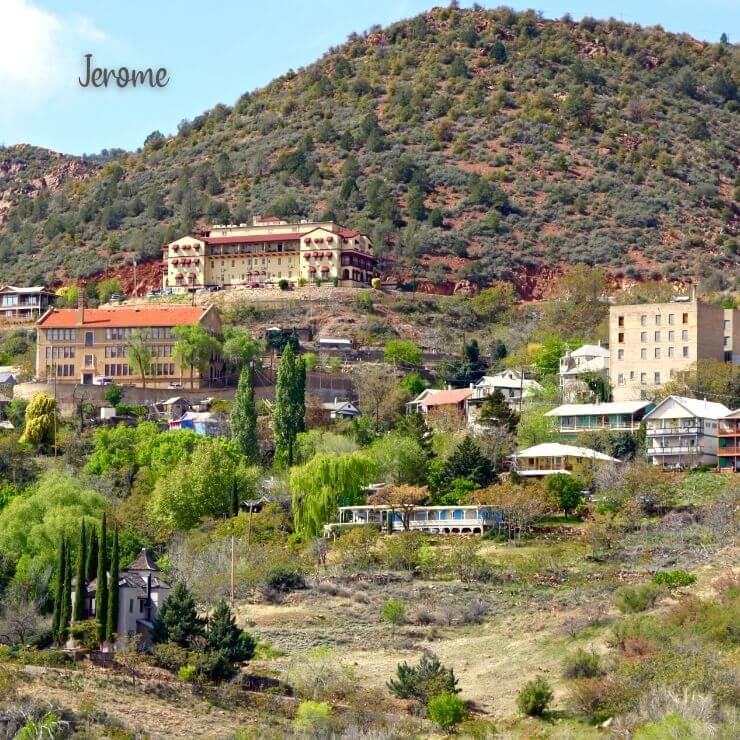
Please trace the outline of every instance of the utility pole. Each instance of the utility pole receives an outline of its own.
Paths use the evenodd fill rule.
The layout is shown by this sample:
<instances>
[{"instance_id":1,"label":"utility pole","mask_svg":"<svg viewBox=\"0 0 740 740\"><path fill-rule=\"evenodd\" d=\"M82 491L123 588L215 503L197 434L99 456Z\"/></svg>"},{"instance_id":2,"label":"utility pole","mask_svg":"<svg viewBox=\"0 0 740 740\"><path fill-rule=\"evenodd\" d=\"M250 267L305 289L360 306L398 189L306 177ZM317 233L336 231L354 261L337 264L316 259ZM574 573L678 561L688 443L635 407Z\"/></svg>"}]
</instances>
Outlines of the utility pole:
<instances>
[{"instance_id":1,"label":"utility pole","mask_svg":"<svg viewBox=\"0 0 740 740\"><path fill-rule=\"evenodd\" d=\"M233 534L231 537L231 569L230 592L230 597L232 609L234 607L235 601L235 590L236 586L235 575L236 560L235 547L235 538Z\"/></svg>"},{"instance_id":2,"label":"utility pole","mask_svg":"<svg viewBox=\"0 0 740 740\"><path fill-rule=\"evenodd\" d=\"M519 412L520 420L522 415L523 409L523 389L524 371L524 367L520 367L520 389L519 408Z\"/></svg>"}]
</instances>

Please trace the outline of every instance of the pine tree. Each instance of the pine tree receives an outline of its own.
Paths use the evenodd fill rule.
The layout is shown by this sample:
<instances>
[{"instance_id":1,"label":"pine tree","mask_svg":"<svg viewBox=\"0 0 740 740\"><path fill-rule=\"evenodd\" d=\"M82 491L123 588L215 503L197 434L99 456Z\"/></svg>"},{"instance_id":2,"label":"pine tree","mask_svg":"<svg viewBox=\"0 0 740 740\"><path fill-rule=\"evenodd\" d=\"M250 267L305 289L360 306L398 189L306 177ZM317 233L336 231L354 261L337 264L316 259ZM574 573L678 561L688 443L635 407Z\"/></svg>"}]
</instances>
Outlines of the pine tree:
<instances>
[{"instance_id":1,"label":"pine tree","mask_svg":"<svg viewBox=\"0 0 740 740\"><path fill-rule=\"evenodd\" d=\"M84 620L86 616L86 598L87 594L86 583L86 550L87 542L84 518L81 523L77 555L76 586L74 609L74 621L79 622Z\"/></svg>"},{"instance_id":2,"label":"pine tree","mask_svg":"<svg viewBox=\"0 0 740 740\"><path fill-rule=\"evenodd\" d=\"M492 462L481 453L480 449L471 436L467 435L454 450L444 465L444 475L450 482L456 479L467 479L481 487L488 485L494 481L496 476L493 467Z\"/></svg>"},{"instance_id":3,"label":"pine tree","mask_svg":"<svg viewBox=\"0 0 740 740\"><path fill-rule=\"evenodd\" d=\"M72 550L68 543L65 549L64 580L63 587L61 611L59 630L59 642L62 643L67 639L72 616L72 600L71 596L72 590Z\"/></svg>"},{"instance_id":4,"label":"pine tree","mask_svg":"<svg viewBox=\"0 0 740 740\"><path fill-rule=\"evenodd\" d=\"M520 419L519 414L512 410L507 403L501 390L497 388L488 397L482 404L479 416L480 421L487 425L503 427L511 433L515 432Z\"/></svg>"},{"instance_id":5,"label":"pine tree","mask_svg":"<svg viewBox=\"0 0 740 740\"><path fill-rule=\"evenodd\" d=\"M54 598L52 624L52 635L57 642L62 621L63 599L66 558L66 539L62 536L59 544L56 571L56 580Z\"/></svg>"},{"instance_id":6,"label":"pine tree","mask_svg":"<svg viewBox=\"0 0 740 740\"><path fill-rule=\"evenodd\" d=\"M89 541L86 550L86 565L85 569L87 582L89 582L96 578L98 561L98 546L97 531L95 527L91 526L90 530Z\"/></svg>"},{"instance_id":7,"label":"pine tree","mask_svg":"<svg viewBox=\"0 0 740 740\"><path fill-rule=\"evenodd\" d=\"M119 595L119 550L118 529L114 530L113 545L110 569L110 580L107 610L106 630L105 639L109 642L113 643L118 627Z\"/></svg>"},{"instance_id":8,"label":"pine tree","mask_svg":"<svg viewBox=\"0 0 740 740\"><path fill-rule=\"evenodd\" d=\"M96 616L98 624L98 637L101 643L105 640L107 621L108 593L108 584L107 575L108 571L107 552L107 526L106 515L103 514L100 527L100 534L98 540L98 561L96 581Z\"/></svg>"},{"instance_id":9,"label":"pine tree","mask_svg":"<svg viewBox=\"0 0 740 740\"><path fill-rule=\"evenodd\" d=\"M177 583L161 607L154 623L153 630L153 639L155 643L171 642L187 648L193 639L203 635L203 625L197 614L195 600L183 583Z\"/></svg>"},{"instance_id":10,"label":"pine tree","mask_svg":"<svg viewBox=\"0 0 740 740\"><path fill-rule=\"evenodd\" d=\"M242 631L237 625L229 607L225 601L221 601L217 605L208 621L208 627L206 633L206 640L210 651L217 652L223 655L229 662L233 663L248 660L253 657L256 645L255 640L249 634Z\"/></svg>"},{"instance_id":11,"label":"pine tree","mask_svg":"<svg viewBox=\"0 0 740 740\"><path fill-rule=\"evenodd\" d=\"M254 396L254 390L251 380L251 368L246 364L241 371L230 421L232 436L240 451L246 456L250 463L254 464L258 462L259 456L259 451L257 433L257 417Z\"/></svg>"},{"instance_id":12,"label":"pine tree","mask_svg":"<svg viewBox=\"0 0 740 740\"><path fill-rule=\"evenodd\" d=\"M305 363L297 361L292 347L288 344L283 351L278 369L273 417L273 424L275 440L275 457L278 462L289 466L293 465L296 436L305 426Z\"/></svg>"}]
</instances>

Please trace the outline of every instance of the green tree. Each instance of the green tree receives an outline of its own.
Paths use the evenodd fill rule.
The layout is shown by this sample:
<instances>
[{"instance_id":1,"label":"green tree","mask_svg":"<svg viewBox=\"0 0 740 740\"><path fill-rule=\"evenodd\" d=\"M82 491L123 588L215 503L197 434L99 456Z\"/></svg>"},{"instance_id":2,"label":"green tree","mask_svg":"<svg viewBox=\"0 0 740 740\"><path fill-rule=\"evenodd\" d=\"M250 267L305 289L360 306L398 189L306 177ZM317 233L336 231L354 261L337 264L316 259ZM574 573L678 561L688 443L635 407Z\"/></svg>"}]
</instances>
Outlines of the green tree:
<instances>
[{"instance_id":1,"label":"green tree","mask_svg":"<svg viewBox=\"0 0 740 740\"><path fill-rule=\"evenodd\" d=\"M423 485L426 481L427 453L418 441L412 437L404 435L399 432L389 432L374 442L368 452L377 465L377 475L384 481L395 484Z\"/></svg>"},{"instance_id":2,"label":"green tree","mask_svg":"<svg viewBox=\"0 0 740 740\"><path fill-rule=\"evenodd\" d=\"M80 526L80 532L77 551L76 590L74 608L74 622L82 622L86 617L86 597L87 593L86 584L86 556L87 538L84 519L82 519Z\"/></svg>"},{"instance_id":3,"label":"green tree","mask_svg":"<svg viewBox=\"0 0 740 740\"><path fill-rule=\"evenodd\" d=\"M100 531L98 541L98 559L96 581L95 608L97 625L98 625L98 638L101 643L105 640L106 636L108 601L108 569L107 546L107 526L106 515L104 512L100 524Z\"/></svg>"},{"instance_id":4,"label":"green tree","mask_svg":"<svg viewBox=\"0 0 740 740\"><path fill-rule=\"evenodd\" d=\"M399 365L403 368L418 367L422 366L422 353L420 348L413 341L398 339L387 341L385 348L384 357L386 363L390 364Z\"/></svg>"},{"instance_id":5,"label":"green tree","mask_svg":"<svg viewBox=\"0 0 740 740\"><path fill-rule=\"evenodd\" d=\"M467 717L467 710L464 702L457 695L446 692L442 693L430 699L427 710L429 719L431 720L442 729L446 730L462 722Z\"/></svg>"},{"instance_id":6,"label":"green tree","mask_svg":"<svg viewBox=\"0 0 740 740\"><path fill-rule=\"evenodd\" d=\"M559 372L559 367L560 359L568 349L573 349L565 341L553 336L546 338L536 352L533 364L542 377L554 375Z\"/></svg>"},{"instance_id":7,"label":"green tree","mask_svg":"<svg viewBox=\"0 0 740 740\"><path fill-rule=\"evenodd\" d=\"M57 557L55 587L53 604L52 627L52 634L57 642L59 642L60 627L62 623L64 586L66 561L66 540L63 536L59 542L57 550Z\"/></svg>"},{"instance_id":8,"label":"green tree","mask_svg":"<svg viewBox=\"0 0 740 740\"><path fill-rule=\"evenodd\" d=\"M113 407L119 405L123 398L124 393L120 386L115 383L112 383L106 387L104 395L105 400Z\"/></svg>"},{"instance_id":9,"label":"green tree","mask_svg":"<svg viewBox=\"0 0 740 740\"><path fill-rule=\"evenodd\" d=\"M583 498L584 483L577 477L564 473L558 473L547 477L546 482L546 489L558 502L566 517L579 506Z\"/></svg>"},{"instance_id":10,"label":"green tree","mask_svg":"<svg viewBox=\"0 0 740 740\"><path fill-rule=\"evenodd\" d=\"M121 288L119 280L116 278L107 278L100 281L97 285L97 291L98 297L101 303L107 303L110 299L112 295L121 292Z\"/></svg>"},{"instance_id":11,"label":"green tree","mask_svg":"<svg viewBox=\"0 0 740 740\"><path fill-rule=\"evenodd\" d=\"M173 331L176 341L173 351L173 355L179 363L181 368L189 370L190 384L192 390L194 387L194 373L197 368L202 377L206 373L211 356L221 351L221 346L217 339L209 334L201 324L174 327Z\"/></svg>"},{"instance_id":12,"label":"green tree","mask_svg":"<svg viewBox=\"0 0 740 740\"><path fill-rule=\"evenodd\" d=\"M505 46L502 42L497 40L493 44L491 48L491 57L496 63L502 64L507 61L507 54Z\"/></svg>"},{"instance_id":13,"label":"green tree","mask_svg":"<svg viewBox=\"0 0 740 740\"><path fill-rule=\"evenodd\" d=\"M98 551L97 529L91 525L88 543L86 547L85 581L89 582L92 581L96 576L97 571Z\"/></svg>"},{"instance_id":14,"label":"green tree","mask_svg":"<svg viewBox=\"0 0 740 740\"><path fill-rule=\"evenodd\" d=\"M25 415L25 427L20 441L28 443L39 449L48 449L56 444L55 436L57 401L46 393L37 393L31 400L26 408Z\"/></svg>"},{"instance_id":15,"label":"green tree","mask_svg":"<svg viewBox=\"0 0 740 740\"><path fill-rule=\"evenodd\" d=\"M539 676L537 678L527 683L518 694L517 701L517 707L521 713L530 716L542 716L546 711L553 697L553 693L551 687L543 677Z\"/></svg>"},{"instance_id":16,"label":"green tree","mask_svg":"<svg viewBox=\"0 0 740 740\"><path fill-rule=\"evenodd\" d=\"M424 194L421 188L412 184L408 189L407 204L407 208L410 216L419 221L426 220L427 212L424 200Z\"/></svg>"},{"instance_id":17,"label":"green tree","mask_svg":"<svg viewBox=\"0 0 740 740\"><path fill-rule=\"evenodd\" d=\"M468 479L479 487L485 487L494 481L496 477L491 461L481 453L480 449L471 435L466 435L461 442L457 445L448 459L444 462L444 477L451 484L454 479Z\"/></svg>"},{"instance_id":18,"label":"green tree","mask_svg":"<svg viewBox=\"0 0 740 740\"><path fill-rule=\"evenodd\" d=\"M501 390L497 388L494 392L487 397L481 406L479 417L480 422L485 425L502 427L511 433L515 433L520 418L518 413L513 410L506 401Z\"/></svg>"},{"instance_id":19,"label":"green tree","mask_svg":"<svg viewBox=\"0 0 740 740\"><path fill-rule=\"evenodd\" d=\"M395 599L391 599L383 605L380 614L382 620L387 622L393 626L394 628L403 625L406 621L406 610L404 604L400 601Z\"/></svg>"},{"instance_id":20,"label":"green tree","mask_svg":"<svg viewBox=\"0 0 740 740\"><path fill-rule=\"evenodd\" d=\"M229 607L225 601L221 601L216 606L208 621L206 633L206 640L209 651L221 653L230 663L244 662L251 659L255 653L256 641L249 634L244 632L238 627Z\"/></svg>"},{"instance_id":21,"label":"green tree","mask_svg":"<svg viewBox=\"0 0 740 740\"><path fill-rule=\"evenodd\" d=\"M143 391L146 391L146 380L151 368L152 352L151 348L147 343L147 334L145 330L141 329L136 329L132 333L127 346L127 350L130 367L137 372L141 380Z\"/></svg>"},{"instance_id":22,"label":"green tree","mask_svg":"<svg viewBox=\"0 0 740 740\"><path fill-rule=\"evenodd\" d=\"M224 341L222 351L223 359L231 368L238 369L243 368L251 362L261 354L264 348L263 342L255 338L247 331L231 327L227 327L224 332Z\"/></svg>"},{"instance_id":23,"label":"green tree","mask_svg":"<svg viewBox=\"0 0 740 740\"><path fill-rule=\"evenodd\" d=\"M61 644L66 640L68 635L72 617L72 551L68 541L65 547L64 570L64 576L58 636L58 640Z\"/></svg>"},{"instance_id":24,"label":"green tree","mask_svg":"<svg viewBox=\"0 0 740 740\"><path fill-rule=\"evenodd\" d=\"M339 456L323 455L317 456L304 465L292 470L290 476L295 532L307 538L319 536L322 532L323 527L336 513L337 507L359 503L362 499L362 491L373 479L376 473L376 463L363 453L357 452Z\"/></svg>"},{"instance_id":25,"label":"green tree","mask_svg":"<svg viewBox=\"0 0 740 740\"><path fill-rule=\"evenodd\" d=\"M119 598L119 543L118 530L115 528L113 538L113 546L110 567L110 583L107 610L106 631L105 640L113 644L118 628Z\"/></svg>"},{"instance_id":26,"label":"green tree","mask_svg":"<svg viewBox=\"0 0 740 740\"><path fill-rule=\"evenodd\" d=\"M153 629L153 639L155 643L162 643L171 642L183 647L189 647L195 638L202 637L204 633L203 622L198 616L194 598L183 582L178 582L163 603L154 622Z\"/></svg>"},{"instance_id":27,"label":"green tree","mask_svg":"<svg viewBox=\"0 0 740 740\"><path fill-rule=\"evenodd\" d=\"M281 356L277 376L273 417L273 428L275 439L275 457L277 462L291 467L294 462L296 437L305 427L305 397L301 399L300 390L305 388L305 366L297 361L291 345L287 345Z\"/></svg>"},{"instance_id":28,"label":"green tree","mask_svg":"<svg viewBox=\"0 0 740 740\"><path fill-rule=\"evenodd\" d=\"M455 676L453 669L444 667L436 656L424 654L416 666L410 666L405 662L398 665L396 671L396 677L391 679L387 685L391 693L395 696L402 699L414 699L424 704L428 703L430 699L444 692L452 694L461 693L457 686L458 680Z\"/></svg>"},{"instance_id":29,"label":"green tree","mask_svg":"<svg viewBox=\"0 0 740 740\"><path fill-rule=\"evenodd\" d=\"M257 416L254 395L254 389L251 382L251 368L245 364L241 371L231 415L230 422L232 437L237 446L251 464L256 464L259 459L259 451L257 431Z\"/></svg>"}]
</instances>

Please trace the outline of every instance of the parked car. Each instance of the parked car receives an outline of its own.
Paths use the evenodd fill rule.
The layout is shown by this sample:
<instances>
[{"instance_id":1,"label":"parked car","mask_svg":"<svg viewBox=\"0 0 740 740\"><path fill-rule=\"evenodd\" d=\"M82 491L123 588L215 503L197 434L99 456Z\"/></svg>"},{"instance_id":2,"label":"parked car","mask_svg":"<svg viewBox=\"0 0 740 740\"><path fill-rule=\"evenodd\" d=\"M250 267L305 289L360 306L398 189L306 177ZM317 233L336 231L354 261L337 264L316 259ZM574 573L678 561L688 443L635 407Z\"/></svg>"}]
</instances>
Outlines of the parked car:
<instances>
[{"instance_id":1,"label":"parked car","mask_svg":"<svg viewBox=\"0 0 740 740\"><path fill-rule=\"evenodd\" d=\"M161 292L160 290L152 289L147 293L147 297L151 298L154 297L158 296L162 293Z\"/></svg>"},{"instance_id":2,"label":"parked car","mask_svg":"<svg viewBox=\"0 0 740 740\"><path fill-rule=\"evenodd\" d=\"M220 286L214 285L212 285L207 287L207 291L210 292L216 292L220 290L221 289Z\"/></svg>"},{"instance_id":3,"label":"parked car","mask_svg":"<svg viewBox=\"0 0 740 740\"><path fill-rule=\"evenodd\" d=\"M177 382L173 382L168 384L167 388L171 390L181 390L182 388L182 384Z\"/></svg>"},{"instance_id":4,"label":"parked car","mask_svg":"<svg viewBox=\"0 0 740 740\"><path fill-rule=\"evenodd\" d=\"M93 376L93 385L107 386L113 383L112 378L104 376Z\"/></svg>"},{"instance_id":5,"label":"parked car","mask_svg":"<svg viewBox=\"0 0 740 740\"><path fill-rule=\"evenodd\" d=\"M118 293L112 293L110 297L110 301L114 301L118 302L123 301L125 297L122 294Z\"/></svg>"}]
</instances>

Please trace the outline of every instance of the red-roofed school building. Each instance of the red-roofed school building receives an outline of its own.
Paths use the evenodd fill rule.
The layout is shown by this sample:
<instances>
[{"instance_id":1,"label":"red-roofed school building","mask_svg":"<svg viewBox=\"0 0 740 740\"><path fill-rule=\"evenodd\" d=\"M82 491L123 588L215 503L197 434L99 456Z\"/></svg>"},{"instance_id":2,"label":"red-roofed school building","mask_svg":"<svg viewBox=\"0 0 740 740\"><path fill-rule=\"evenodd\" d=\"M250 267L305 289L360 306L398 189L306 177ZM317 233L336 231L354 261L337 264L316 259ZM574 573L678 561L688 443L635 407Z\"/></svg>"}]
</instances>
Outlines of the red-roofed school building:
<instances>
[{"instance_id":1,"label":"red-roofed school building","mask_svg":"<svg viewBox=\"0 0 740 740\"><path fill-rule=\"evenodd\" d=\"M367 235L341 226L334 222L307 222L291 223L275 217L254 217L252 225L216 225L202 232L181 237L163 247L163 288L183 293L188 288L277 285L282 279L296 285L299 281L316 282L337 280L343 286L366 286L375 274L376 261L373 255L372 242Z\"/></svg>"},{"instance_id":2,"label":"red-roofed school building","mask_svg":"<svg viewBox=\"0 0 740 740\"><path fill-rule=\"evenodd\" d=\"M190 383L190 368L182 368L175 355L175 338L174 331L176 327L200 324L212 335L221 334L221 323L217 310L213 307L204 308L195 306L144 306L88 309L81 302L77 309L50 309L37 322L36 376L41 381L55 378L57 382L96 384L109 381L138 386L143 384L139 369L129 356L129 345L137 332L143 332L152 357L144 379L147 387L165 387L174 381ZM220 357L212 356L203 372L196 368L192 374L195 387L220 384L223 380L223 364Z\"/></svg>"}]
</instances>

